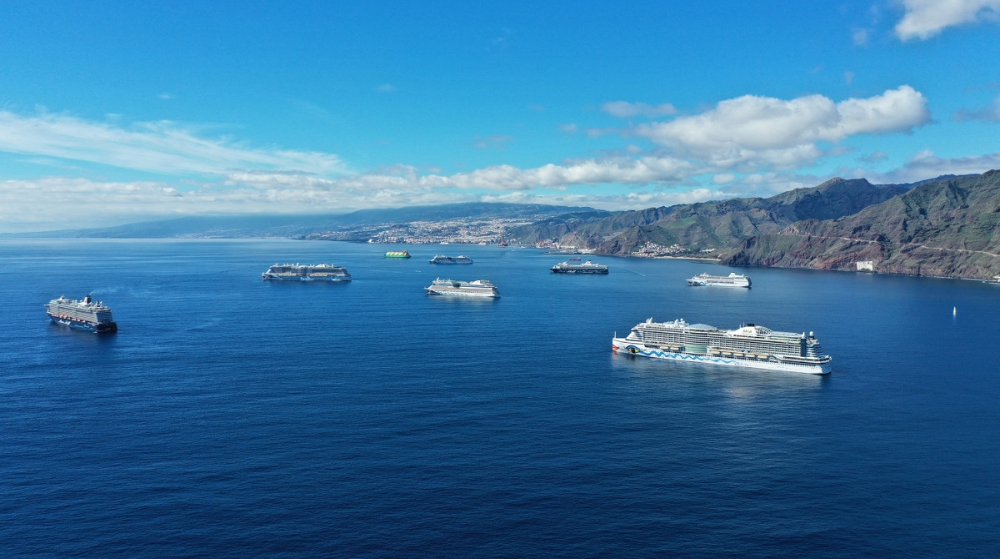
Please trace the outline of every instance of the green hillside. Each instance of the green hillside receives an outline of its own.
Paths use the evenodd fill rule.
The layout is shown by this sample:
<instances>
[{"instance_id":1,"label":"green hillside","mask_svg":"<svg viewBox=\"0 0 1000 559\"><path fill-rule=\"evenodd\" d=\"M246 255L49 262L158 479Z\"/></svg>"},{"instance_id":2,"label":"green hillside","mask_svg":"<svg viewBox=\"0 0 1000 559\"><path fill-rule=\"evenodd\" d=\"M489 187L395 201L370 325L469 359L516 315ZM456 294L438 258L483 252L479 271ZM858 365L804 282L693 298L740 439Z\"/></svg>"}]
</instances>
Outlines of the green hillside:
<instances>
[{"instance_id":1,"label":"green hillside","mask_svg":"<svg viewBox=\"0 0 1000 559\"><path fill-rule=\"evenodd\" d=\"M856 262L870 260L878 272L947 277L987 278L1000 273L1000 171L994 170L980 175L966 176L925 183L904 194L866 208L855 214L833 219L810 219L797 222L783 229L749 239L724 259L728 264L856 270Z\"/></svg>"},{"instance_id":2,"label":"green hillside","mask_svg":"<svg viewBox=\"0 0 1000 559\"><path fill-rule=\"evenodd\" d=\"M724 250L737 248L748 238L780 231L792 223L809 218L822 219L834 218L855 213L868 206L882 202L907 190L906 186L874 186L864 179L833 179L816 187L797 189L768 198L743 198L625 212L603 217L597 213L569 214L511 230L510 236L524 243L533 243L543 240L595 249L598 253L625 255L648 242L664 246L680 245L692 252L708 249Z\"/></svg>"}]
</instances>

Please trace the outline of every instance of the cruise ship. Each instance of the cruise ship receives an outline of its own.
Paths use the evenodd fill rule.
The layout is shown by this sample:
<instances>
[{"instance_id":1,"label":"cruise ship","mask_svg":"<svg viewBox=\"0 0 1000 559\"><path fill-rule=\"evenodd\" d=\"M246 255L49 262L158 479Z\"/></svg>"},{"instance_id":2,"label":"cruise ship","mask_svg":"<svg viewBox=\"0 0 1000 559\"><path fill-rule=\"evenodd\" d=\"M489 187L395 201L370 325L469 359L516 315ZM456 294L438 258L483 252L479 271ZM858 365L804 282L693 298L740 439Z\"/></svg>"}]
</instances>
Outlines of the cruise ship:
<instances>
[{"instance_id":1,"label":"cruise ship","mask_svg":"<svg viewBox=\"0 0 1000 559\"><path fill-rule=\"evenodd\" d=\"M473 260L467 256L461 255L453 257L442 255L437 255L428 262L434 264L472 264Z\"/></svg>"},{"instance_id":2,"label":"cruise ship","mask_svg":"<svg viewBox=\"0 0 1000 559\"><path fill-rule=\"evenodd\" d=\"M490 281L480 279L469 282L438 278L432 282L432 284L425 289L428 295L442 295L485 298L500 298L499 290Z\"/></svg>"},{"instance_id":3,"label":"cruise ship","mask_svg":"<svg viewBox=\"0 0 1000 559\"><path fill-rule=\"evenodd\" d=\"M716 276L705 273L687 279L688 284L692 286L715 286L732 287L751 288L751 281L749 277L741 274L731 273L727 276Z\"/></svg>"},{"instance_id":4,"label":"cruise ship","mask_svg":"<svg viewBox=\"0 0 1000 559\"><path fill-rule=\"evenodd\" d=\"M306 265L294 264L275 264L262 274L262 281L291 281L314 282L348 282L353 278L344 267L327 264Z\"/></svg>"},{"instance_id":5,"label":"cruise ship","mask_svg":"<svg viewBox=\"0 0 1000 559\"><path fill-rule=\"evenodd\" d=\"M89 294L82 301L67 299L62 296L49 302L46 307L47 312L53 323L69 327L96 333L112 333L117 331L117 324L113 319L111 309L105 306L100 302L94 302Z\"/></svg>"},{"instance_id":6,"label":"cruise ship","mask_svg":"<svg viewBox=\"0 0 1000 559\"><path fill-rule=\"evenodd\" d=\"M830 372L831 356L824 354L818 341L810 331L808 335L795 333L774 331L762 326L747 324L734 330L723 330L704 324L690 324L681 319L672 322L656 323L651 318L633 327L625 338L613 337L612 348L614 352L654 358L670 359L688 362L815 374L826 374Z\"/></svg>"},{"instance_id":7,"label":"cruise ship","mask_svg":"<svg viewBox=\"0 0 1000 559\"><path fill-rule=\"evenodd\" d=\"M588 260L581 264L567 261L557 264L550 269L555 273L567 273L590 274L608 274L609 270L606 265L598 264Z\"/></svg>"}]
</instances>

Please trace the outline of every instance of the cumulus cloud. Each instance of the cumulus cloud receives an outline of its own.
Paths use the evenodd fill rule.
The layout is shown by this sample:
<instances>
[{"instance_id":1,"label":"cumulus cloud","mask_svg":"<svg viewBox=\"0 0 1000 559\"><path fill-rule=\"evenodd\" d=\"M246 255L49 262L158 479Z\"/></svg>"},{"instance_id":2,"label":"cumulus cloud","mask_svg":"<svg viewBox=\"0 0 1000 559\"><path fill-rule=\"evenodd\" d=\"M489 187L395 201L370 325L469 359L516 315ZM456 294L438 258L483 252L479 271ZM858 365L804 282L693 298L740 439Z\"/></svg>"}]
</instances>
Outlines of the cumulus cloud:
<instances>
[{"instance_id":1,"label":"cumulus cloud","mask_svg":"<svg viewBox=\"0 0 1000 559\"><path fill-rule=\"evenodd\" d=\"M904 7L904 16L895 27L896 35L903 41L918 39L924 40L940 34L947 27L987 20L997 20L1000 16L1000 0L901 0Z\"/></svg>"},{"instance_id":2,"label":"cumulus cloud","mask_svg":"<svg viewBox=\"0 0 1000 559\"><path fill-rule=\"evenodd\" d=\"M605 113L622 118L629 118L638 116L653 117L676 114L677 110L672 104L666 103L655 106L644 103L631 103L624 101L615 101L602 104L600 108Z\"/></svg>"},{"instance_id":3,"label":"cumulus cloud","mask_svg":"<svg viewBox=\"0 0 1000 559\"><path fill-rule=\"evenodd\" d=\"M128 169L171 174L207 174L222 175L234 169L247 168L293 170L322 174L344 173L345 167L337 155L289 150L251 148L224 140L200 137L194 132L170 122L141 123L129 128L62 115L43 113L32 116L24 116L0 110L0 151L97 163Z\"/></svg>"},{"instance_id":4,"label":"cumulus cloud","mask_svg":"<svg viewBox=\"0 0 1000 559\"><path fill-rule=\"evenodd\" d=\"M821 141L834 142L856 134L880 134L894 132L909 132L931 119L923 94L906 85L876 96L860 99L851 98L837 103L822 95L811 95L788 100L748 95L719 102L715 108L698 115L680 117L671 121L638 125L632 129L632 133L674 150L683 156L704 160L723 167L737 167L741 165L774 165L786 169L814 160L824 154L816 143Z\"/></svg>"}]
</instances>

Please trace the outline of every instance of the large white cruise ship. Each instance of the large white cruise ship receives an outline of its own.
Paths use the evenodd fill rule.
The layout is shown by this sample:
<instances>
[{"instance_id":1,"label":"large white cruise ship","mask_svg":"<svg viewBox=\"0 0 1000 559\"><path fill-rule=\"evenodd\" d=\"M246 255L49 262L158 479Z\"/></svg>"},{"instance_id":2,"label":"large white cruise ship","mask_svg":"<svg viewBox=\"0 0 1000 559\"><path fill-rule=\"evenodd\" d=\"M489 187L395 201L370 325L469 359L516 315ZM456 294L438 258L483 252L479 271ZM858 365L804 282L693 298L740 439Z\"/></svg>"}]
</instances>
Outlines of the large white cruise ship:
<instances>
[{"instance_id":1,"label":"large white cruise ship","mask_svg":"<svg viewBox=\"0 0 1000 559\"><path fill-rule=\"evenodd\" d=\"M773 331L762 326L748 324L734 330L723 330L704 324L688 324L682 319L671 322L657 323L650 319L632 328L630 333L625 338L613 337L612 346L614 352L654 358L671 359L696 363L818 374L830 373L831 356L822 354L822 348L812 332L806 334Z\"/></svg>"},{"instance_id":2,"label":"large white cruise ship","mask_svg":"<svg viewBox=\"0 0 1000 559\"><path fill-rule=\"evenodd\" d=\"M734 287L751 288L751 281L749 277L741 274L731 273L727 276L716 276L705 273L687 279L688 284L692 286L715 286Z\"/></svg>"},{"instance_id":3,"label":"large white cruise ship","mask_svg":"<svg viewBox=\"0 0 1000 559\"><path fill-rule=\"evenodd\" d=\"M425 289L428 295L444 295L470 297L485 298L500 298L499 290L490 281L480 279L469 282L438 278L432 282L432 284Z\"/></svg>"},{"instance_id":4,"label":"large white cruise ship","mask_svg":"<svg viewBox=\"0 0 1000 559\"><path fill-rule=\"evenodd\" d=\"M275 264L262 274L262 281L290 281L313 282L348 282L353 279L344 267L327 264L306 265L294 264Z\"/></svg>"}]
</instances>

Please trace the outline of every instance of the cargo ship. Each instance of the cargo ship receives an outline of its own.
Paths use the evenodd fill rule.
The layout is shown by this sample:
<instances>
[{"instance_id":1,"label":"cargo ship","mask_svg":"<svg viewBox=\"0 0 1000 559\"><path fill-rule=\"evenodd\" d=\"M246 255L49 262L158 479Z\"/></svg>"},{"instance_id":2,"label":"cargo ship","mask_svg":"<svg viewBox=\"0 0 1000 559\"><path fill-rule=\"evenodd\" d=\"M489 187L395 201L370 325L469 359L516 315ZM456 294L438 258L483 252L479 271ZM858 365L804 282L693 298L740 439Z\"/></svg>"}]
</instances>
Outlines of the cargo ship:
<instances>
[{"instance_id":1,"label":"cargo ship","mask_svg":"<svg viewBox=\"0 0 1000 559\"><path fill-rule=\"evenodd\" d=\"M262 281L289 281L312 282L348 282L353 279L344 267L327 264L306 265L294 264L275 264L262 274Z\"/></svg>"},{"instance_id":2,"label":"cargo ship","mask_svg":"<svg viewBox=\"0 0 1000 559\"><path fill-rule=\"evenodd\" d=\"M692 286L713 286L732 287L751 288L751 281L749 277L741 274L731 273L727 276L716 276L705 273L687 279L687 283Z\"/></svg>"},{"instance_id":3,"label":"cargo ship","mask_svg":"<svg viewBox=\"0 0 1000 559\"><path fill-rule=\"evenodd\" d=\"M438 278L432 282L432 284L425 289L428 295L440 295L485 298L500 298L499 290L490 281L480 279L469 282Z\"/></svg>"},{"instance_id":4,"label":"cargo ship","mask_svg":"<svg viewBox=\"0 0 1000 559\"><path fill-rule=\"evenodd\" d=\"M111 309L105 306L100 302L94 302L88 294L82 301L67 299L61 296L57 299L52 300L46 305L47 313L52 322L60 325L95 333L113 333L117 331L117 324L113 319Z\"/></svg>"},{"instance_id":5,"label":"cargo ship","mask_svg":"<svg viewBox=\"0 0 1000 559\"><path fill-rule=\"evenodd\" d=\"M690 324L681 319L671 322L657 323L650 319L631 328L630 334L623 338L614 336L612 340L612 352L647 357L705 364L817 374L826 374L830 372L831 356L824 354L818 341L813 334L774 331L751 323L734 330L723 330L704 324Z\"/></svg>"},{"instance_id":6,"label":"cargo ship","mask_svg":"<svg viewBox=\"0 0 1000 559\"><path fill-rule=\"evenodd\" d=\"M588 260L582 264L568 261L557 264L550 269L554 273L596 274L608 274L609 270L606 265L598 264Z\"/></svg>"},{"instance_id":7,"label":"cargo ship","mask_svg":"<svg viewBox=\"0 0 1000 559\"><path fill-rule=\"evenodd\" d=\"M472 264L473 260L467 256L461 255L453 257L442 255L437 255L428 262L434 264Z\"/></svg>"},{"instance_id":8,"label":"cargo ship","mask_svg":"<svg viewBox=\"0 0 1000 559\"><path fill-rule=\"evenodd\" d=\"M409 251L403 250L405 251L389 251L384 254L384 258L400 258L404 259L407 258L411 258Z\"/></svg>"}]
</instances>

